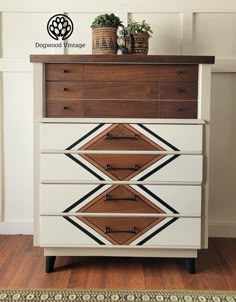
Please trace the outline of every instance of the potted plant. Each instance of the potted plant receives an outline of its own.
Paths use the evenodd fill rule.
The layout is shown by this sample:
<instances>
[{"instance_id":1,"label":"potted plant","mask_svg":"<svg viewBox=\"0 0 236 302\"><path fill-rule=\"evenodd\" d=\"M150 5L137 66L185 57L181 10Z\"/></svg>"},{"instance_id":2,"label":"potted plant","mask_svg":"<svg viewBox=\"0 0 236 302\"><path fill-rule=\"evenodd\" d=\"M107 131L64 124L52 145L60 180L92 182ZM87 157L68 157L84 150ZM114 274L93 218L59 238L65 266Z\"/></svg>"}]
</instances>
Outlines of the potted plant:
<instances>
[{"instance_id":1,"label":"potted plant","mask_svg":"<svg viewBox=\"0 0 236 302\"><path fill-rule=\"evenodd\" d=\"M149 39L151 35L153 32L149 24L144 20L141 22L137 22L133 20L129 20L128 24L126 29L129 34L130 44L130 53L133 54L148 54L148 45Z\"/></svg>"},{"instance_id":2,"label":"potted plant","mask_svg":"<svg viewBox=\"0 0 236 302\"><path fill-rule=\"evenodd\" d=\"M93 22L91 26L92 30L92 53L95 54L116 54L117 52L117 30L119 26L123 26L121 21L119 17L112 13L110 14L105 14L97 16Z\"/></svg>"}]
</instances>

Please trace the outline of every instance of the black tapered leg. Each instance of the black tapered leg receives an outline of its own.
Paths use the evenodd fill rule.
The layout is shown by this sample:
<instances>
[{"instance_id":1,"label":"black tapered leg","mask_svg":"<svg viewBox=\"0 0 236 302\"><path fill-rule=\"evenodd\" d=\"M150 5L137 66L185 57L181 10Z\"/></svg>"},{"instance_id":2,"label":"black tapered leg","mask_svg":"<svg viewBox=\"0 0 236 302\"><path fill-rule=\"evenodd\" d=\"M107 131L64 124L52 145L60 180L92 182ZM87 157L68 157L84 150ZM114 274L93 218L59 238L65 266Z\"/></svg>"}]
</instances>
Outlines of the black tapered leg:
<instances>
[{"instance_id":1,"label":"black tapered leg","mask_svg":"<svg viewBox=\"0 0 236 302\"><path fill-rule=\"evenodd\" d=\"M46 256L46 273L50 273L53 272L55 262L56 258L56 256Z\"/></svg>"},{"instance_id":2,"label":"black tapered leg","mask_svg":"<svg viewBox=\"0 0 236 302\"><path fill-rule=\"evenodd\" d=\"M185 264L187 269L190 274L195 274L195 258L186 258L185 260Z\"/></svg>"}]
</instances>

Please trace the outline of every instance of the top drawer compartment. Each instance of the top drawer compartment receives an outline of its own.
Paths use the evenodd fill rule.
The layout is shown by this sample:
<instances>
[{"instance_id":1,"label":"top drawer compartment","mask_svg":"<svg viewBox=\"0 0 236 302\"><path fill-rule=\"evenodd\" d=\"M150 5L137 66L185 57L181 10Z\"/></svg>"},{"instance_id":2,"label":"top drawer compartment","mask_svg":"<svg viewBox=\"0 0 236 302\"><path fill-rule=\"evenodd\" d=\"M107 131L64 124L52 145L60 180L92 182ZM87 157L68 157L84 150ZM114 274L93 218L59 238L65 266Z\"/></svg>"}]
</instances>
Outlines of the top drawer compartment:
<instances>
[{"instance_id":1,"label":"top drawer compartment","mask_svg":"<svg viewBox=\"0 0 236 302\"><path fill-rule=\"evenodd\" d=\"M40 125L41 146L41 150L95 150L117 150L150 151L179 151L202 152L202 125L185 125L147 124L88 124L84 123L78 124L46 124L48 123Z\"/></svg>"},{"instance_id":2,"label":"top drawer compartment","mask_svg":"<svg viewBox=\"0 0 236 302\"><path fill-rule=\"evenodd\" d=\"M81 64L46 64L45 66L45 70L46 80L49 81L82 81L83 79L83 65Z\"/></svg>"},{"instance_id":3,"label":"top drawer compartment","mask_svg":"<svg viewBox=\"0 0 236 302\"><path fill-rule=\"evenodd\" d=\"M84 64L84 80L87 81L198 81L198 66L193 64L187 65L121 65L108 65L102 64L98 65L92 64Z\"/></svg>"}]
</instances>

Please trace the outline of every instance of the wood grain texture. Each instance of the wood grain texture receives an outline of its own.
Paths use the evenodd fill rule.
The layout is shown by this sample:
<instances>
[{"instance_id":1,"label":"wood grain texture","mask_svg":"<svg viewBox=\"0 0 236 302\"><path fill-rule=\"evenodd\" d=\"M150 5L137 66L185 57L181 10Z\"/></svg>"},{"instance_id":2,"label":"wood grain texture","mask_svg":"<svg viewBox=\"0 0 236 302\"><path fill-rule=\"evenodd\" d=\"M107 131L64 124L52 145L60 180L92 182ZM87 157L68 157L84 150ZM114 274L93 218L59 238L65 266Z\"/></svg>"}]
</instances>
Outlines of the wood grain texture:
<instances>
[{"instance_id":1,"label":"wood grain texture","mask_svg":"<svg viewBox=\"0 0 236 302\"><path fill-rule=\"evenodd\" d=\"M180 55L121 55L123 56L117 55L58 55L52 54L54 55L30 55L30 62L47 63L104 63L102 62L123 63L132 62L141 64L150 63L159 64L166 63L179 64L183 63L183 64L187 63L204 64L214 64L215 60L215 56L202 56Z\"/></svg>"},{"instance_id":2,"label":"wood grain texture","mask_svg":"<svg viewBox=\"0 0 236 302\"><path fill-rule=\"evenodd\" d=\"M47 81L82 81L83 79L83 65L81 64L46 64L45 67L45 77Z\"/></svg>"},{"instance_id":3,"label":"wood grain texture","mask_svg":"<svg viewBox=\"0 0 236 302\"><path fill-rule=\"evenodd\" d=\"M160 79L164 81L197 81L198 79L198 65L195 64L191 65L192 64L186 65L180 65L175 64L171 65L160 65Z\"/></svg>"},{"instance_id":4,"label":"wood grain texture","mask_svg":"<svg viewBox=\"0 0 236 302\"><path fill-rule=\"evenodd\" d=\"M136 65L123 64L119 65L111 64L84 64L84 81L119 81L123 82L128 81L152 81L154 82L159 80L159 69L160 69L159 65L140 65L136 64Z\"/></svg>"},{"instance_id":5,"label":"wood grain texture","mask_svg":"<svg viewBox=\"0 0 236 302\"><path fill-rule=\"evenodd\" d=\"M0 288L54 288L109 289L164 289L168 290L175 289L192 290L236 290L236 239L228 238L210 238L209 243L209 249L200 251L196 263L197 273L191 276L184 267L184 263L183 259L143 258L95 257L57 257L55 268L55 272L51 274L46 274L44 270L45 260L42 249L37 247L33 247L33 241L32 236L10 235L0 235Z\"/></svg>"},{"instance_id":6,"label":"wood grain texture","mask_svg":"<svg viewBox=\"0 0 236 302\"><path fill-rule=\"evenodd\" d=\"M159 118L159 102L151 100L129 100L125 101L123 100L82 100L60 99L49 99L46 105L46 117L77 117L100 118Z\"/></svg>"},{"instance_id":7,"label":"wood grain texture","mask_svg":"<svg viewBox=\"0 0 236 302\"><path fill-rule=\"evenodd\" d=\"M167 101L160 101L160 117L163 118L193 118L193 119L197 118L197 101L183 101L179 100L173 101L165 100Z\"/></svg>"},{"instance_id":8,"label":"wood grain texture","mask_svg":"<svg viewBox=\"0 0 236 302\"><path fill-rule=\"evenodd\" d=\"M198 87L197 82L176 82L173 81L169 82L160 82L160 100L197 100L198 91Z\"/></svg>"},{"instance_id":9,"label":"wood grain texture","mask_svg":"<svg viewBox=\"0 0 236 302\"><path fill-rule=\"evenodd\" d=\"M87 99L159 99L159 82L125 82L127 81L119 82L120 81L114 82L103 82L97 81L99 82L84 82L84 98Z\"/></svg>"},{"instance_id":10,"label":"wood grain texture","mask_svg":"<svg viewBox=\"0 0 236 302\"><path fill-rule=\"evenodd\" d=\"M48 81L47 83L46 81L46 96L49 100L49 98L56 99L82 99L83 97L83 83L79 82L52 82Z\"/></svg>"}]
</instances>

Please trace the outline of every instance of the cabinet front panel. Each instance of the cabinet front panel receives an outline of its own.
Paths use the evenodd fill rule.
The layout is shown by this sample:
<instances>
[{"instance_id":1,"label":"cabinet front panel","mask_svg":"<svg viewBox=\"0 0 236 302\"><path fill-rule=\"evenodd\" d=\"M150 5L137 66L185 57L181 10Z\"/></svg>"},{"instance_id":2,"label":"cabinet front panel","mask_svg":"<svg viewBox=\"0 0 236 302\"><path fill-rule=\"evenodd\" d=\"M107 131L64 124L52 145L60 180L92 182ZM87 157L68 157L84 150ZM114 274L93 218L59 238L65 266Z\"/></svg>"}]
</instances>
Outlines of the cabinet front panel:
<instances>
[{"instance_id":1,"label":"cabinet front panel","mask_svg":"<svg viewBox=\"0 0 236 302\"><path fill-rule=\"evenodd\" d=\"M125 170L124 180L146 181L172 181L187 182L189 181L202 182L202 155L165 155L165 156L154 162L150 159L150 166L145 165L145 170L140 169L132 170L136 167L133 166L134 161L130 158L130 164L125 167L131 169L127 171ZM103 166L99 162L99 166L94 160L92 164L91 158L87 160L78 154L41 154L41 180L73 180L77 181L84 180L119 180L119 179L116 173L110 169L107 170L105 165ZM107 164L111 164L108 161Z\"/></svg>"},{"instance_id":2,"label":"cabinet front panel","mask_svg":"<svg viewBox=\"0 0 236 302\"><path fill-rule=\"evenodd\" d=\"M178 213L186 215L201 215L201 186L179 185L128 185L83 184L42 184L40 187L40 213L60 213L64 212L71 213L81 212L92 213L152 213L156 214L161 213L165 213L169 214Z\"/></svg>"},{"instance_id":3,"label":"cabinet front panel","mask_svg":"<svg viewBox=\"0 0 236 302\"><path fill-rule=\"evenodd\" d=\"M108 229L108 234L105 234L86 223L77 217L70 216L65 218L61 216L41 216L40 221L40 246L62 246L66 247L73 246L77 247L82 246L102 246L100 247L115 245L113 246L118 248L119 244L113 243L114 239L109 236L121 236L116 232L112 233L112 231L133 231L133 229ZM139 237L132 233L124 233L132 237L127 244L122 244L122 247L126 246L147 246L161 248L167 247L174 248L200 248L200 218L173 218L169 217L155 223L154 226L148 221L150 228L139 236Z\"/></svg>"},{"instance_id":4,"label":"cabinet front panel","mask_svg":"<svg viewBox=\"0 0 236 302\"><path fill-rule=\"evenodd\" d=\"M131 150L162 151L164 150L171 151L181 150L179 151L202 152L202 125L171 125L149 124L92 124L63 124L40 124L41 149L56 150L63 150L67 149L72 150Z\"/></svg>"},{"instance_id":5,"label":"cabinet front panel","mask_svg":"<svg viewBox=\"0 0 236 302\"><path fill-rule=\"evenodd\" d=\"M178 64L180 65L160 65L160 80L165 81L197 81L198 79L198 65L184 65Z\"/></svg>"},{"instance_id":6,"label":"cabinet front panel","mask_svg":"<svg viewBox=\"0 0 236 302\"><path fill-rule=\"evenodd\" d=\"M193 82L186 82L180 81L182 82L160 82L160 100L197 100L198 88L197 83Z\"/></svg>"},{"instance_id":7,"label":"cabinet front panel","mask_svg":"<svg viewBox=\"0 0 236 302\"><path fill-rule=\"evenodd\" d=\"M154 82L159 80L159 65L125 65L121 64L117 65L107 64L84 64L84 81L119 81L123 82L128 81L152 81Z\"/></svg>"},{"instance_id":8,"label":"cabinet front panel","mask_svg":"<svg viewBox=\"0 0 236 302\"><path fill-rule=\"evenodd\" d=\"M62 99L82 99L83 97L83 83L77 82L47 82L46 87L46 96L47 98Z\"/></svg>"},{"instance_id":9,"label":"cabinet front panel","mask_svg":"<svg viewBox=\"0 0 236 302\"><path fill-rule=\"evenodd\" d=\"M101 82L84 82L84 98L87 99L159 99L159 82Z\"/></svg>"},{"instance_id":10,"label":"cabinet front panel","mask_svg":"<svg viewBox=\"0 0 236 302\"><path fill-rule=\"evenodd\" d=\"M90 100L86 99L81 100L61 99L49 99L46 104L47 111L46 112L46 117L74 117L97 118L159 118L159 102L155 100Z\"/></svg>"},{"instance_id":11,"label":"cabinet front panel","mask_svg":"<svg viewBox=\"0 0 236 302\"><path fill-rule=\"evenodd\" d=\"M198 105L197 101L181 101L175 100L177 101L160 101L160 117L163 118L184 118L182 119L189 118L193 118L191 119L197 118L197 105Z\"/></svg>"},{"instance_id":12,"label":"cabinet front panel","mask_svg":"<svg viewBox=\"0 0 236 302\"><path fill-rule=\"evenodd\" d=\"M47 81L82 81L83 79L83 64L45 64L45 77Z\"/></svg>"}]
</instances>

